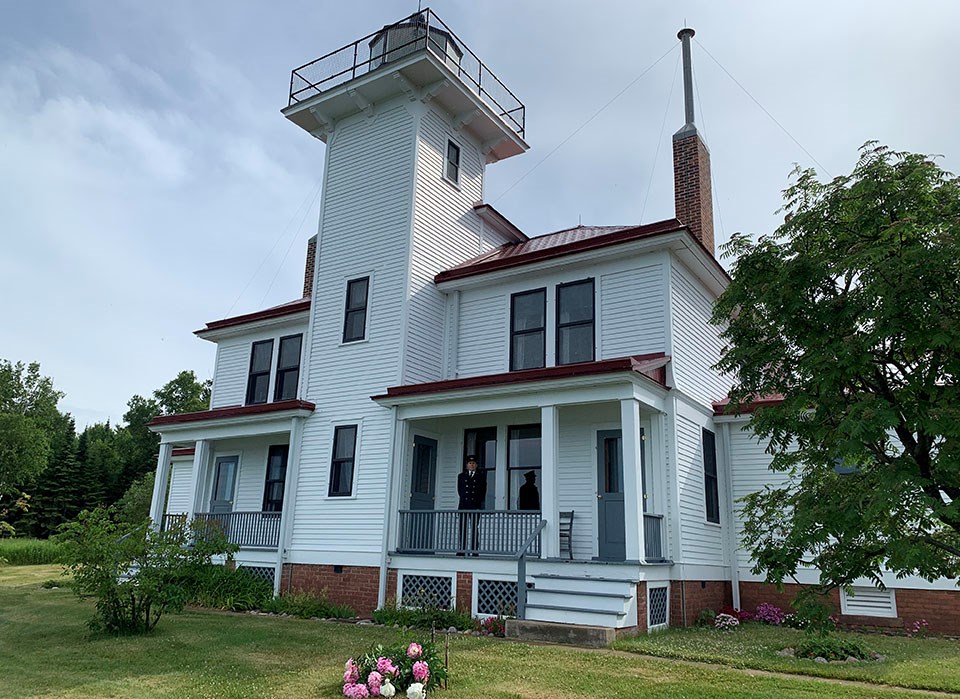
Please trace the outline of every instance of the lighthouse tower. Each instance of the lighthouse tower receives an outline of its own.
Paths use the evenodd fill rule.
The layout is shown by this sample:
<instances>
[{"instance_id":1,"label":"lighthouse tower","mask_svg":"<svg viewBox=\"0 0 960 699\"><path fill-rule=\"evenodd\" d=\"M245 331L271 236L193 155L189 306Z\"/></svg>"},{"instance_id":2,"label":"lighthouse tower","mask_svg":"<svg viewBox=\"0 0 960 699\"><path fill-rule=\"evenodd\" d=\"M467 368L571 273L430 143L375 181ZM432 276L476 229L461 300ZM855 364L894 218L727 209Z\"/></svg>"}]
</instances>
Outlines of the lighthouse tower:
<instances>
[{"instance_id":1,"label":"lighthouse tower","mask_svg":"<svg viewBox=\"0 0 960 699\"><path fill-rule=\"evenodd\" d=\"M449 300L435 288L434 275L502 244L526 238L483 202L485 166L526 151L524 105L429 8L403 19L292 71L288 106L281 111L292 122L326 144L323 188L314 263L303 397L318 407L303 426L296 504L286 558L288 563L364 567L381 565L386 483L396 452L392 413L369 399L390 386L450 379L443 339ZM352 458L349 484L330 476L330 454L342 450Z\"/></svg>"}]
</instances>

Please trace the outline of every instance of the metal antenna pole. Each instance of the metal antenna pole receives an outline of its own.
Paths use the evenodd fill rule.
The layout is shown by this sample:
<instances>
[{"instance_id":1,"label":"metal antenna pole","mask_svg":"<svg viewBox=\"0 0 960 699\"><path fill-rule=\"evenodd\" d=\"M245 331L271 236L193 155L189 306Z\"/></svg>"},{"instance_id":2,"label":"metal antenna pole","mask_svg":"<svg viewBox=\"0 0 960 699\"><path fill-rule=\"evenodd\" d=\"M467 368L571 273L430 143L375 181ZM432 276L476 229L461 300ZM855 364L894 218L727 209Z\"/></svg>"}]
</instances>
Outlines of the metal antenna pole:
<instances>
[{"instance_id":1,"label":"metal antenna pole","mask_svg":"<svg viewBox=\"0 0 960 699\"><path fill-rule=\"evenodd\" d=\"M682 28L678 34L678 38L682 41L682 50L684 93L685 115L685 126L693 126L695 122L694 117L694 100L691 53L690 39L695 35L695 31L691 28Z\"/></svg>"}]
</instances>

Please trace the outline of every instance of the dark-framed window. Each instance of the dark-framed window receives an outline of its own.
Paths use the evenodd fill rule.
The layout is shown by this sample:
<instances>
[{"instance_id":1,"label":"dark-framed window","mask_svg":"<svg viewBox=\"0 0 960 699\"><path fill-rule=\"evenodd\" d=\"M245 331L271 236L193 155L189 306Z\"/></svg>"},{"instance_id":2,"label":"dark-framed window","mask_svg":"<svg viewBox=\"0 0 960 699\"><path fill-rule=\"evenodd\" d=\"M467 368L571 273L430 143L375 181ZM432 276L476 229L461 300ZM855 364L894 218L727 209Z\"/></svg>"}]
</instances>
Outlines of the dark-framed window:
<instances>
[{"instance_id":1,"label":"dark-framed window","mask_svg":"<svg viewBox=\"0 0 960 699\"><path fill-rule=\"evenodd\" d=\"M595 304L594 279L584 280L558 285L556 304L557 308L556 357L556 365L593 361L595 357Z\"/></svg>"},{"instance_id":2,"label":"dark-framed window","mask_svg":"<svg viewBox=\"0 0 960 699\"><path fill-rule=\"evenodd\" d=\"M446 178L455 184L459 183L460 159L461 148L453 142L448 140L445 162L445 168L444 173Z\"/></svg>"},{"instance_id":3,"label":"dark-framed window","mask_svg":"<svg viewBox=\"0 0 960 699\"><path fill-rule=\"evenodd\" d=\"M476 457L478 465L478 471L483 471L486 479L486 498L484 506L485 510L496 510L496 465L497 427L486 427L484 428L473 428L464 430L464 444L463 463L465 468L467 457L471 455Z\"/></svg>"},{"instance_id":4,"label":"dark-framed window","mask_svg":"<svg viewBox=\"0 0 960 699\"><path fill-rule=\"evenodd\" d=\"M365 340L369 286L369 276L348 281L347 285L345 305L343 337L343 343Z\"/></svg>"},{"instance_id":5,"label":"dark-framed window","mask_svg":"<svg viewBox=\"0 0 960 699\"><path fill-rule=\"evenodd\" d=\"M343 425L335 427L332 454L329 488L328 495L332 497L348 496L352 495L352 488L355 465L356 438L358 429L357 425Z\"/></svg>"},{"instance_id":6,"label":"dark-framed window","mask_svg":"<svg viewBox=\"0 0 960 699\"><path fill-rule=\"evenodd\" d=\"M270 445L268 452L265 480L263 507L263 512L282 512L289 445Z\"/></svg>"},{"instance_id":7,"label":"dark-framed window","mask_svg":"<svg viewBox=\"0 0 960 699\"><path fill-rule=\"evenodd\" d=\"M516 293L511 296L510 363L510 371L545 367L546 305L546 288L535 290Z\"/></svg>"},{"instance_id":8,"label":"dark-framed window","mask_svg":"<svg viewBox=\"0 0 960 699\"><path fill-rule=\"evenodd\" d=\"M284 336L279 339L279 346L274 401L295 399L297 395L302 344L302 334Z\"/></svg>"},{"instance_id":9,"label":"dark-framed window","mask_svg":"<svg viewBox=\"0 0 960 699\"><path fill-rule=\"evenodd\" d=\"M540 509L542 459L541 461L541 424L510 426L508 430L508 454L507 463L508 485L508 510L524 509ZM527 477L527 473L533 473L532 477ZM531 506L535 503L536 507Z\"/></svg>"},{"instance_id":10,"label":"dark-framed window","mask_svg":"<svg viewBox=\"0 0 960 699\"><path fill-rule=\"evenodd\" d=\"M719 482L718 475L716 452L716 439L714 433L704 428L702 432L702 440L704 460L704 485L706 518L708 522L720 524Z\"/></svg>"},{"instance_id":11,"label":"dark-framed window","mask_svg":"<svg viewBox=\"0 0 960 699\"><path fill-rule=\"evenodd\" d=\"M255 342L252 345L246 397L246 405L267 403L269 395L269 385L273 348L273 339Z\"/></svg>"}]
</instances>

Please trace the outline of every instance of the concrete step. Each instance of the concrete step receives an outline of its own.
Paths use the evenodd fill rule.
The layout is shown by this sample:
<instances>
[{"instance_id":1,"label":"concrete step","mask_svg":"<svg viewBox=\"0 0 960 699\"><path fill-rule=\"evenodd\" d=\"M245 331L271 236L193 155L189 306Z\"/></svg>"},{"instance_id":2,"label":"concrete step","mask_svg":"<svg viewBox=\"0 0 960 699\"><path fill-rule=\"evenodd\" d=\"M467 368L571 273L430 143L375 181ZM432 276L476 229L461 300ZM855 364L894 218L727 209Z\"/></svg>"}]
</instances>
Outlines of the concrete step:
<instances>
[{"instance_id":1,"label":"concrete step","mask_svg":"<svg viewBox=\"0 0 960 699\"><path fill-rule=\"evenodd\" d=\"M556 623L532 620L507 619L505 631L506 637L526 641L557 643L588 647L605 647L611 644L616 638L616 632L614 628L591 625Z\"/></svg>"},{"instance_id":2,"label":"concrete step","mask_svg":"<svg viewBox=\"0 0 960 699\"><path fill-rule=\"evenodd\" d=\"M624 625L625 612L609 612L585 610L581 608L556 605L535 605L527 604L525 621L532 621L551 622L559 624L566 624L613 628Z\"/></svg>"},{"instance_id":3,"label":"concrete step","mask_svg":"<svg viewBox=\"0 0 960 699\"><path fill-rule=\"evenodd\" d=\"M527 591L527 605L544 605L580 609L587 611L595 611L621 613L625 610L631 599L631 595L620 593L598 593L590 591L577 592L564 590L545 589L538 587Z\"/></svg>"}]
</instances>

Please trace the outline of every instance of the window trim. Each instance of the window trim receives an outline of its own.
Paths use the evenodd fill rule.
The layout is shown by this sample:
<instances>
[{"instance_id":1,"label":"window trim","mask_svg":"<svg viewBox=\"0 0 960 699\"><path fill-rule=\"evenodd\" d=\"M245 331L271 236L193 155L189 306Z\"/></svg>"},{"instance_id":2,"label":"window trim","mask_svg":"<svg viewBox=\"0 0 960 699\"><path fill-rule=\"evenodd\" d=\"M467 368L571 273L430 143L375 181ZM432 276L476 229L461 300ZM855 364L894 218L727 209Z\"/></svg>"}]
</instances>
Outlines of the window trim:
<instances>
[{"instance_id":1,"label":"window trim","mask_svg":"<svg viewBox=\"0 0 960 699\"><path fill-rule=\"evenodd\" d=\"M344 288L344 304L341 343L343 345L363 342L368 340L369 323L369 315L372 275L368 275L347 279ZM363 334L361 337L348 339L347 334L349 314L361 311L360 307L354 308L350 308L349 304L350 300L350 292L351 284L356 283L362 281L366 281L366 292L363 306L362 307L364 321L363 326Z\"/></svg>"},{"instance_id":2,"label":"window trim","mask_svg":"<svg viewBox=\"0 0 960 699\"><path fill-rule=\"evenodd\" d=\"M594 276L580 280L557 284L555 295L555 354L554 361L556 366L561 366L596 361L596 286ZM565 323L561 323L560 319L561 315L560 310L561 289L572 286L583 285L589 283L591 291L591 316L589 321L577 321ZM561 362L561 329L589 325L592 331L591 354L590 358L576 362Z\"/></svg>"},{"instance_id":3,"label":"window trim","mask_svg":"<svg viewBox=\"0 0 960 699\"><path fill-rule=\"evenodd\" d=\"M459 177L461 169L462 157L462 147L452 139L448 137L446 150L443 156L443 178L448 182L455 186L459 187L460 181ZM455 149L457 158L456 163L450 160L450 150L451 146ZM451 164L455 169L456 177L450 177L448 173Z\"/></svg>"},{"instance_id":4,"label":"window trim","mask_svg":"<svg viewBox=\"0 0 960 699\"><path fill-rule=\"evenodd\" d=\"M261 405L270 402L270 379L272 374L273 362L273 350L274 338L251 342L250 359L248 363L248 371L244 405ZM259 345L268 345L270 346L270 356L267 371L253 372L253 364L256 351L255 348ZM260 402L253 402L251 394L252 385L251 381L255 376L259 376L267 375L267 387L266 398Z\"/></svg>"},{"instance_id":5,"label":"window trim","mask_svg":"<svg viewBox=\"0 0 960 699\"><path fill-rule=\"evenodd\" d=\"M356 498L355 488L361 425L358 421L354 423L347 423L335 424L331 441L331 457L328 475L328 485L327 498ZM335 464L339 461L352 461L349 492L333 493L333 481L335 470ZM349 428L354 428L354 439L351 459L337 459L335 456L337 452L337 437L340 431Z\"/></svg>"},{"instance_id":6,"label":"window trim","mask_svg":"<svg viewBox=\"0 0 960 699\"><path fill-rule=\"evenodd\" d=\"M280 514L283 510L283 504L286 493L286 480L289 463L289 444L277 444L268 446L264 483L264 493L261 512L273 514ZM273 450L281 448L285 450L283 461L283 476L282 480L274 479L270 479L270 461ZM276 502L271 499L267 500L270 492L270 484L278 482L282 484L281 498L278 509L272 510L267 509L268 502Z\"/></svg>"},{"instance_id":7,"label":"window trim","mask_svg":"<svg viewBox=\"0 0 960 699\"><path fill-rule=\"evenodd\" d=\"M281 383L281 377L287 373L293 371L297 372L297 384L293 399L295 399L299 396L300 374L304 346L303 341L303 332L279 337L277 345L278 346L275 377L274 380L274 394L273 401L278 401L283 400L280 393ZM288 367L281 367L280 363L283 352L283 341L299 337L300 340L300 351L297 357L297 365Z\"/></svg>"},{"instance_id":8,"label":"window trim","mask_svg":"<svg viewBox=\"0 0 960 699\"><path fill-rule=\"evenodd\" d=\"M717 461L716 436L714 432L705 427L701 429L701 440L703 455L703 471L705 519L708 524L721 525L721 509L719 479L719 469ZM711 516L709 494L712 480L712 489L715 493L716 508L715 519ZM712 444L712 458L713 474L708 471L708 453L707 444L709 440Z\"/></svg>"},{"instance_id":9,"label":"window trim","mask_svg":"<svg viewBox=\"0 0 960 699\"><path fill-rule=\"evenodd\" d=\"M510 299L509 330L509 368L510 372L532 369L546 368L547 332L548 323L547 312L547 287L541 287L511 294ZM517 297L534 294L543 293L543 324L540 328L528 329L520 331L514 331L514 316ZM540 365L536 367L516 368L514 364L515 360L515 345L514 340L516 336L536 333L543 332L543 354Z\"/></svg>"}]
</instances>

